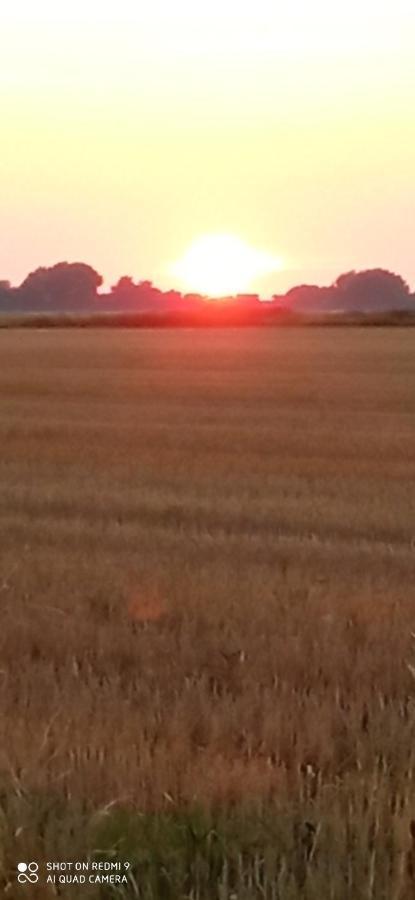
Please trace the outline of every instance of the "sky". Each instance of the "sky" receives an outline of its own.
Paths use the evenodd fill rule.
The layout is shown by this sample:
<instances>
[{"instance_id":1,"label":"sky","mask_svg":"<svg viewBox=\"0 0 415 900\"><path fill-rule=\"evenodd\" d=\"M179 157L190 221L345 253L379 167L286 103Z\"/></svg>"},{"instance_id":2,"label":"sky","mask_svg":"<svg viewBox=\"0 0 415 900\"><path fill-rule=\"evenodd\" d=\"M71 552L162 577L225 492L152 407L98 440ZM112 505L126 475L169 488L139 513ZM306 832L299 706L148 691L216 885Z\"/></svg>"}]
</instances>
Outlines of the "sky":
<instances>
[{"instance_id":1,"label":"sky","mask_svg":"<svg viewBox=\"0 0 415 900\"><path fill-rule=\"evenodd\" d=\"M222 282L266 296L300 283L330 284L342 271L379 266L401 273L415 289L415 53L415 4L410 0L351 0L347 3L330 0L151 0L14 0L0 11L2 50L0 56L0 276L17 284L34 268L64 260L90 262L110 285L123 275L188 290Z\"/></svg>"}]
</instances>

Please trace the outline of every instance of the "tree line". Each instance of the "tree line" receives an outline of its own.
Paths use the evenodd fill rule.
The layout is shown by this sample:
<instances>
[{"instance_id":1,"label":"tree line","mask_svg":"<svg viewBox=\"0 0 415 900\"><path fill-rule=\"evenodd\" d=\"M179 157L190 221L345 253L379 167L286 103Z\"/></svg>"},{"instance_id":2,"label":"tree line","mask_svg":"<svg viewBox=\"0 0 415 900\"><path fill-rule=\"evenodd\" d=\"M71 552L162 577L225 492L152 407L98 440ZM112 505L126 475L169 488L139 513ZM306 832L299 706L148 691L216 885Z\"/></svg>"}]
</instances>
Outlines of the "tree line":
<instances>
[{"instance_id":1,"label":"tree line","mask_svg":"<svg viewBox=\"0 0 415 900\"><path fill-rule=\"evenodd\" d=\"M137 313L195 315L206 310L208 297L200 294L184 294L176 290L162 291L147 280L135 282L130 276L124 276L107 292L102 292L103 278L93 267L83 263L61 262L49 267L40 267L29 274L19 286L14 287L7 281L0 281L0 312L29 313ZM294 287L283 294L274 294L266 304L267 310L307 313L365 313L415 311L415 297L402 277L382 268L359 271L350 271L342 275L329 287L305 284ZM254 314L264 309L265 304L257 294L239 294L231 297L215 298L222 308Z\"/></svg>"}]
</instances>

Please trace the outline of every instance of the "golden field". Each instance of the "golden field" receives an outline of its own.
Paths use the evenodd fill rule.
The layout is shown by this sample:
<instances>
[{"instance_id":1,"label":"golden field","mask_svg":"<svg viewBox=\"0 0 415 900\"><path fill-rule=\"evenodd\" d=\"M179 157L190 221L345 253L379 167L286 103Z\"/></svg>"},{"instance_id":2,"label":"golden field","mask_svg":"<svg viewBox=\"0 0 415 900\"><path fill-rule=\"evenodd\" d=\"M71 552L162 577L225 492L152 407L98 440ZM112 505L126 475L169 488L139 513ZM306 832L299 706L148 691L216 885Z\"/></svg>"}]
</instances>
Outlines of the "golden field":
<instances>
[{"instance_id":1,"label":"golden field","mask_svg":"<svg viewBox=\"0 0 415 900\"><path fill-rule=\"evenodd\" d=\"M5 330L0 332L0 566L1 878L8 896L116 897L308 900L401 900L415 896L415 851L410 828L415 815L415 468L415 332L401 328L315 328L221 330ZM80 859L99 851L132 859L129 888L17 888L14 873L17 859Z\"/></svg>"}]
</instances>

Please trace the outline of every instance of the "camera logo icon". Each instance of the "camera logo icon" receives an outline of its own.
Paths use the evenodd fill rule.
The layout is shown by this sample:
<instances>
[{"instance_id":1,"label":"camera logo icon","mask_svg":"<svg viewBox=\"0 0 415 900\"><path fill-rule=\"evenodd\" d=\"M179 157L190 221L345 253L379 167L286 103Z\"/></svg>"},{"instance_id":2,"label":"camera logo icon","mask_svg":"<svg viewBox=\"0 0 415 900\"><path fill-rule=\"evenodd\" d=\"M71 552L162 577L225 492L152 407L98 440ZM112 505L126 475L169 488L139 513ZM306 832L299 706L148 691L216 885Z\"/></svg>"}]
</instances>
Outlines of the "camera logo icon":
<instances>
[{"instance_id":1,"label":"camera logo icon","mask_svg":"<svg viewBox=\"0 0 415 900\"><path fill-rule=\"evenodd\" d=\"M17 865L18 875L18 883L23 884L29 882L32 884L36 884L38 882L39 878L38 874L39 866L36 862L24 863L26 862L22 862Z\"/></svg>"}]
</instances>

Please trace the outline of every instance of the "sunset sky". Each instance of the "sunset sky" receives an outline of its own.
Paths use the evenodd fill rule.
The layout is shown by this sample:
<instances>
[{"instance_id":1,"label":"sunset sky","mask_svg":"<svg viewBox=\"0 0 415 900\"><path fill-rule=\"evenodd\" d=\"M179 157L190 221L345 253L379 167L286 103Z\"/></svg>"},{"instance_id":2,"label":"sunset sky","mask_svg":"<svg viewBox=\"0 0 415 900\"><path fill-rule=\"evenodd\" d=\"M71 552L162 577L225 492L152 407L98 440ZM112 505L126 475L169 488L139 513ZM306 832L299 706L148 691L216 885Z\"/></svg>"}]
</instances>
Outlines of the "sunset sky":
<instances>
[{"instance_id":1,"label":"sunset sky","mask_svg":"<svg viewBox=\"0 0 415 900\"><path fill-rule=\"evenodd\" d=\"M382 265L400 273L415 287L415 6L413 0L337 2L333 0L211 0L207 3L190 0L16 0L1 9L0 277L18 283L32 268L61 260L90 262L110 285L122 274L153 279L159 286L201 290L212 267L220 282L217 235L225 235L236 266L246 264L237 287L268 294L301 282L328 283L344 270Z\"/></svg>"}]
</instances>

